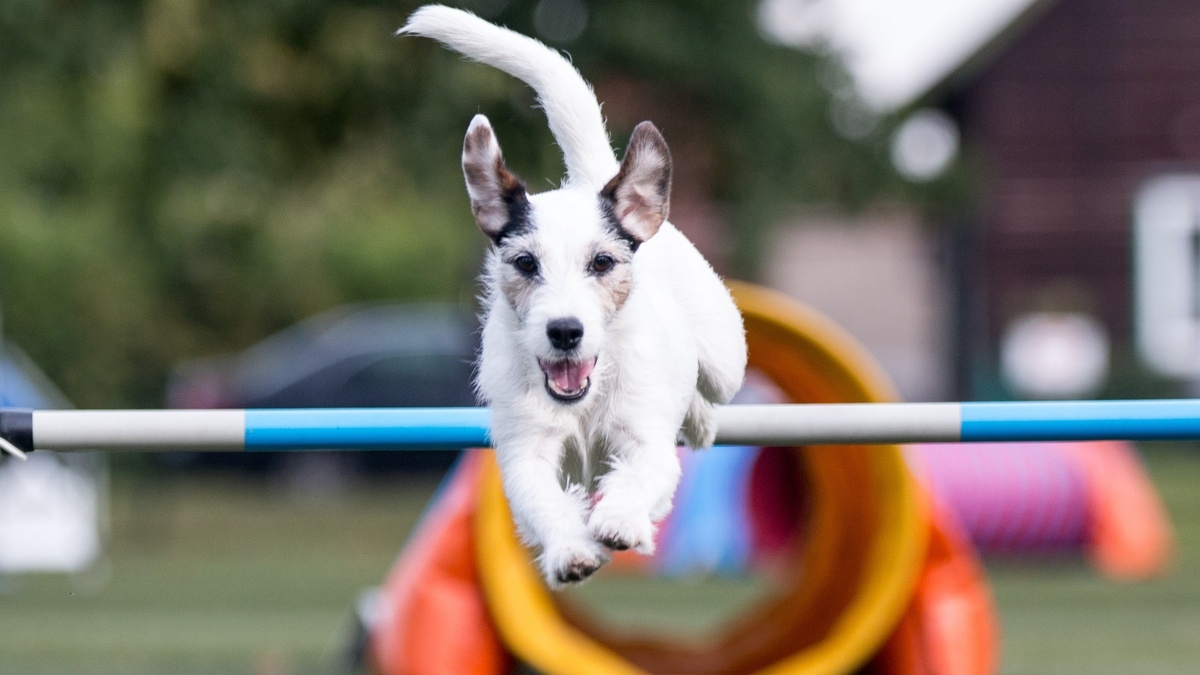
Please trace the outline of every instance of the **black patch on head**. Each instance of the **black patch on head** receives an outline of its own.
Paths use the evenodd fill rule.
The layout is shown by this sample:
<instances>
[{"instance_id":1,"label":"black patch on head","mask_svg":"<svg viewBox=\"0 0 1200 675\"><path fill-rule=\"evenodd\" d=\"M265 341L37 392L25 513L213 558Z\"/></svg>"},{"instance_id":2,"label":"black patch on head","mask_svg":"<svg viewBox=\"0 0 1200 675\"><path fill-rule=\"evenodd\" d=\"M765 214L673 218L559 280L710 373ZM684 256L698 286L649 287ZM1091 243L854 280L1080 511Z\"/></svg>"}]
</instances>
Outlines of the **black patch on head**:
<instances>
[{"instance_id":1,"label":"black patch on head","mask_svg":"<svg viewBox=\"0 0 1200 675\"><path fill-rule=\"evenodd\" d=\"M616 237L629 245L631 252L636 252L642 242L622 226L615 212L615 196L611 191L607 190L600 193L600 208L603 220L608 228L614 233Z\"/></svg>"},{"instance_id":2,"label":"black patch on head","mask_svg":"<svg viewBox=\"0 0 1200 675\"><path fill-rule=\"evenodd\" d=\"M533 226L530 216L531 209L524 184L518 183L514 185L506 186L502 194L501 198L507 209L508 218L506 223L493 238L495 245L499 247L506 238L523 234L532 230Z\"/></svg>"}]
</instances>

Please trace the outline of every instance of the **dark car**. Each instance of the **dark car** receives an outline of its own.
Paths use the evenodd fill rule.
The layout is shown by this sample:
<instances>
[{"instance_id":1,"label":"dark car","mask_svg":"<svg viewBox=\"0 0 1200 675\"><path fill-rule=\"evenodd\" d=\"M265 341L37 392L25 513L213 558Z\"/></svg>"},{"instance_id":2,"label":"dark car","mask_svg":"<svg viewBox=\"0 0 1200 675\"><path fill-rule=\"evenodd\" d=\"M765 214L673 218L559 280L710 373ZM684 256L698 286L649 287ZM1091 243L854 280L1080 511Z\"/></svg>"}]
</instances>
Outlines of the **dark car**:
<instances>
[{"instance_id":1,"label":"dark car","mask_svg":"<svg viewBox=\"0 0 1200 675\"><path fill-rule=\"evenodd\" d=\"M478 343L477 321L469 313L447 305L368 304L340 307L290 327L237 354L185 362L178 367L167 388L166 403L173 408L440 407L476 405L470 379ZM163 458L177 465L234 466L252 470L293 472L300 470L305 480L348 470L372 472L392 470L439 469L451 465L458 452L441 450L403 451L269 453L210 455L195 453Z\"/></svg>"}]
</instances>

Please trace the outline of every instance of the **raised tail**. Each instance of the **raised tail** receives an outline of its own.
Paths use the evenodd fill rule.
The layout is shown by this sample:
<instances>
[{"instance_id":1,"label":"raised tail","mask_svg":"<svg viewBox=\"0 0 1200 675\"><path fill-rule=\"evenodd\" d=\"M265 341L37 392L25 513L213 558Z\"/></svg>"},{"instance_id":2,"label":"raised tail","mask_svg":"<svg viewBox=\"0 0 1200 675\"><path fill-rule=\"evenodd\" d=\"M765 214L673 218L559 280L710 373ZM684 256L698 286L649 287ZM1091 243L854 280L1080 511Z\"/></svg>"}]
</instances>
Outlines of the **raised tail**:
<instances>
[{"instance_id":1,"label":"raised tail","mask_svg":"<svg viewBox=\"0 0 1200 675\"><path fill-rule=\"evenodd\" d=\"M617 173L619 167L611 146L597 100L590 86L560 53L531 38L492 24L468 12L439 5L428 5L417 10L398 33L432 38L471 59L497 68L529 84L535 91L548 119L549 127L564 155L568 185L585 185L602 186Z\"/></svg>"}]
</instances>

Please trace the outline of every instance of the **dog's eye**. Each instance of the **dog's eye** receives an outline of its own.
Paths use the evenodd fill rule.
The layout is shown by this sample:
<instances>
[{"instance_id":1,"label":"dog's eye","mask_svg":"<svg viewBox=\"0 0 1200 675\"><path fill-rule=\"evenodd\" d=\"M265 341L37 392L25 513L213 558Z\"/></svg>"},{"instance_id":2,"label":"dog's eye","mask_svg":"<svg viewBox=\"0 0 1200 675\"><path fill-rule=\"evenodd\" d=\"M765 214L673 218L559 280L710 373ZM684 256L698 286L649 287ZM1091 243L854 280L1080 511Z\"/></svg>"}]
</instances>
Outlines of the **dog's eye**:
<instances>
[{"instance_id":1,"label":"dog's eye","mask_svg":"<svg viewBox=\"0 0 1200 675\"><path fill-rule=\"evenodd\" d=\"M602 253L595 256L590 263L590 268L592 272L599 274L603 274L609 271L616 264L616 260L611 256Z\"/></svg>"},{"instance_id":2,"label":"dog's eye","mask_svg":"<svg viewBox=\"0 0 1200 675\"><path fill-rule=\"evenodd\" d=\"M531 276L537 274L539 268L537 259L531 255L527 254L522 254L513 260L512 263L521 273L527 276Z\"/></svg>"}]
</instances>

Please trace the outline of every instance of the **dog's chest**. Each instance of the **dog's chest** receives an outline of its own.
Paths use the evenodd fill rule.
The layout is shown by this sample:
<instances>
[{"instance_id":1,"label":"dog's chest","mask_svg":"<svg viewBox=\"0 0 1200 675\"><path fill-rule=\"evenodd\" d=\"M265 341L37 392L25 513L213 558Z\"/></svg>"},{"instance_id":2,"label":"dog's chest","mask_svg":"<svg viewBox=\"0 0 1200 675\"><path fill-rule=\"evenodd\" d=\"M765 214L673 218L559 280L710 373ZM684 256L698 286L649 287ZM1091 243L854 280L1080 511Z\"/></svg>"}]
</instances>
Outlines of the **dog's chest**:
<instances>
[{"instance_id":1,"label":"dog's chest","mask_svg":"<svg viewBox=\"0 0 1200 675\"><path fill-rule=\"evenodd\" d=\"M613 437L616 430L607 428L606 422L613 419L604 406L594 406L565 422L561 428L570 430L563 442L563 451L561 455L560 479L564 486L571 485L582 485L590 491L595 489L595 481L612 467L611 461L614 453Z\"/></svg>"},{"instance_id":2,"label":"dog's chest","mask_svg":"<svg viewBox=\"0 0 1200 675\"><path fill-rule=\"evenodd\" d=\"M560 471L560 483L564 489L571 485L583 486L588 492L595 492L599 478L611 468L610 458L612 452L606 443L595 443L585 446L581 446L581 439L573 438L568 440L562 457Z\"/></svg>"}]
</instances>

